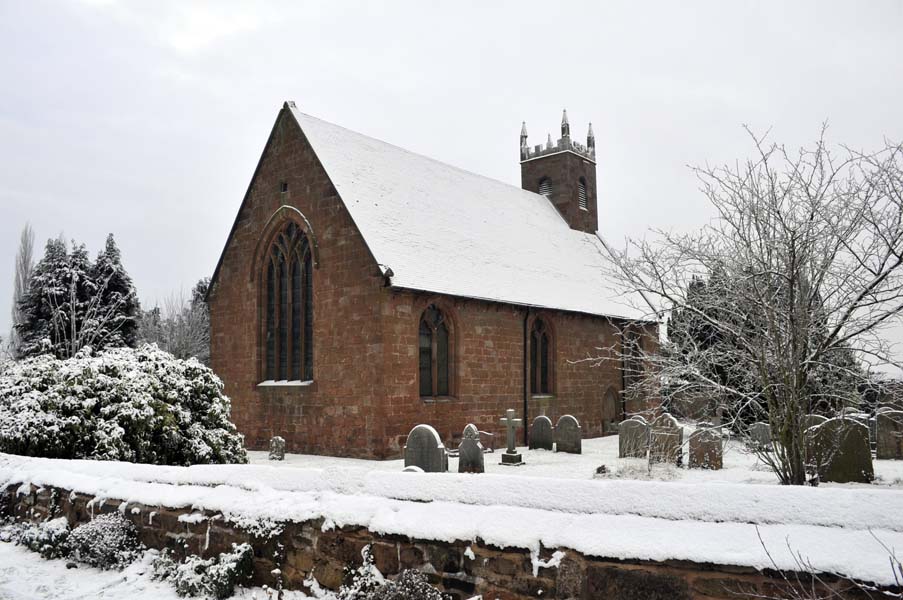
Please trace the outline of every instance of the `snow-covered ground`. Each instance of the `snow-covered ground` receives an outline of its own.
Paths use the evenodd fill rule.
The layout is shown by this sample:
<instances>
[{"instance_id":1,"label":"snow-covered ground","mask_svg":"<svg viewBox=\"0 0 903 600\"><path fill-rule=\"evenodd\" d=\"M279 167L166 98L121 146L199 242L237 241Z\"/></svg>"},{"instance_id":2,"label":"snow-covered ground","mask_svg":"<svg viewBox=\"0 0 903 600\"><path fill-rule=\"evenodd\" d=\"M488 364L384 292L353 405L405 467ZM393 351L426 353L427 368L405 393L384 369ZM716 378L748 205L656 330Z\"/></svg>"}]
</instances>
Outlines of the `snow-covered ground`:
<instances>
[{"instance_id":1,"label":"snow-covered ground","mask_svg":"<svg viewBox=\"0 0 903 600\"><path fill-rule=\"evenodd\" d=\"M507 475L572 479L592 479L598 466L605 465L609 471L608 478L629 479L647 479L688 483L728 482L733 483L779 484L775 475L739 442L727 441L724 457L724 469L716 471L660 466L649 472L644 459L618 458L618 435L583 440L581 456L520 447L518 451L522 453L526 464L518 467L500 465L500 454L505 448L484 455L486 472ZM312 468L354 467L383 471L400 471L403 467L403 460L378 461L295 454L287 454L283 462L268 461L268 452L252 450L249 454L252 464ZM903 488L903 461L875 460L874 465L877 480L871 485L843 484L822 484L833 487L863 487L871 489L889 486ZM457 472L457 458L449 457L449 472Z\"/></svg>"},{"instance_id":2,"label":"snow-covered ground","mask_svg":"<svg viewBox=\"0 0 903 600\"><path fill-rule=\"evenodd\" d=\"M373 461L297 455L289 455L284 462L268 461L265 453L252 453L251 465L201 465L185 468L109 462L50 460L0 454L0 485L58 486L95 496L97 503L115 502L123 511L131 505L186 507L222 513L227 519L243 522L324 519L325 527L357 525L378 533L444 541L480 539L492 545L525 548L569 548L591 556L647 560L683 560L765 568L796 569L798 552L816 569L882 583L892 582L887 553L881 543L903 554L903 461L875 461L880 485L844 485L813 487L778 486L773 475L737 444L729 443L723 471L706 471L661 467L649 472L642 460L617 458L617 436L584 441L584 455L524 450L525 467L500 467L498 453L485 455L487 474L403 474L401 461ZM594 478L596 467L605 464L611 474L605 478ZM457 470L454 457L449 469Z\"/></svg>"},{"instance_id":3,"label":"snow-covered ground","mask_svg":"<svg viewBox=\"0 0 903 600\"><path fill-rule=\"evenodd\" d=\"M0 542L0 600L89 600L99 599L122 600L181 600L172 586L165 582L153 581L150 576L149 553L143 560L135 562L123 571L109 570L105 571L81 565L74 569L67 569L65 560L45 560L38 554L11 543ZM263 589L239 589L233 598L237 600L272 600ZM300 600L308 597L299 592L285 592L283 600Z\"/></svg>"}]
</instances>

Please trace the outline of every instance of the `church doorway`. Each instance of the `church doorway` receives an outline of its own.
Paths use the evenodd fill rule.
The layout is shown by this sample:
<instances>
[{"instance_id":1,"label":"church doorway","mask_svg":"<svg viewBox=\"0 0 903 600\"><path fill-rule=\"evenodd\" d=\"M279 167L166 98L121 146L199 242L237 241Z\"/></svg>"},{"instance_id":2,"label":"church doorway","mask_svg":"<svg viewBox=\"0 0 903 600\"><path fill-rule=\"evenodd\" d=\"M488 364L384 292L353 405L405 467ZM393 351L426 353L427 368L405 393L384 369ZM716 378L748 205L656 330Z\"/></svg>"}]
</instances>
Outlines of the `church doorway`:
<instances>
[{"instance_id":1,"label":"church doorway","mask_svg":"<svg viewBox=\"0 0 903 600\"><path fill-rule=\"evenodd\" d=\"M620 405L618 395L614 388L609 387L603 396L602 401L602 433L607 434L617 432L617 424L621 419Z\"/></svg>"}]
</instances>

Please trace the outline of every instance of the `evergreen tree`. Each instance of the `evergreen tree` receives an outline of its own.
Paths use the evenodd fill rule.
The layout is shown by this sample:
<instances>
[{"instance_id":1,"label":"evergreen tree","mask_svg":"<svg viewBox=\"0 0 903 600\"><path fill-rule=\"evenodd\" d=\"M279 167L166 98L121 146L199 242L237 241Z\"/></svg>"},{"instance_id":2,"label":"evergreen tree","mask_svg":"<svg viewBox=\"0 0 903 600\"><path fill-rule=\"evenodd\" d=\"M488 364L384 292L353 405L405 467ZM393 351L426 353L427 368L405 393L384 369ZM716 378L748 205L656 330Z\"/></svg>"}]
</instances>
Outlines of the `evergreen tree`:
<instances>
[{"instance_id":1,"label":"evergreen tree","mask_svg":"<svg viewBox=\"0 0 903 600\"><path fill-rule=\"evenodd\" d=\"M56 322L57 308L68 303L69 291L63 281L67 272L68 254L65 241L61 238L47 240L44 255L34 268L25 293L20 303L20 312L23 320L15 325L19 341L19 355L23 357L34 356L49 352L60 338Z\"/></svg>"},{"instance_id":2,"label":"evergreen tree","mask_svg":"<svg viewBox=\"0 0 903 600\"><path fill-rule=\"evenodd\" d=\"M119 251L110 235L104 250L99 254L96 263L92 263L84 245L73 242L70 252L62 239L48 240L44 256L34 269L25 295L20 303L23 320L15 328L21 339L19 354L23 357L51 353L60 358L71 357L88 345L98 351L110 347L135 346L137 342L137 318L139 307L134 287L129 276L122 267Z\"/></svg>"},{"instance_id":3,"label":"evergreen tree","mask_svg":"<svg viewBox=\"0 0 903 600\"><path fill-rule=\"evenodd\" d=\"M120 253L112 234L108 234L105 247L99 254L92 270L92 278L98 291L96 313L98 333L96 337L95 350L110 347L136 347L138 335L138 320L140 313L140 307L135 288L130 277L122 266Z\"/></svg>"}]
</instances>

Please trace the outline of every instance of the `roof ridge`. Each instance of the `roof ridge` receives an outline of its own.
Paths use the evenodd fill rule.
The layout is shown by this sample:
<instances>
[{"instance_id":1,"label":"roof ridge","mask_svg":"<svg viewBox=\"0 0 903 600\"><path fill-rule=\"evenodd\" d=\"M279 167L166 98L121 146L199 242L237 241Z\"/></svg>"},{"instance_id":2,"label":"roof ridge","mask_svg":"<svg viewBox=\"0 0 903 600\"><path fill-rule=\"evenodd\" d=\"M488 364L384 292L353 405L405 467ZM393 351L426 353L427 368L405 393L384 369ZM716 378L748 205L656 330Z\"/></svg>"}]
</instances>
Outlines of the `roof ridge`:
<instances>
[{"instance_id":1,"label":"roof ridge","mask_svg":"<svg viewBox=\"0 0 903 600\"><path fill-rule=\"evenodd\" d=\"M533 192L507 182L451 164L427 155L419 153L398 145L357 131L309 114L302 111L292 102L288 105L297 121L297 115L301 115L305 117L343 130L393 148L417 157L428 160L441 166L454 169L462 173L488 180L494 183L517 190L532 197L537 197L551 204L548 199L540 194Z\"/></svg>"}]
</instances>

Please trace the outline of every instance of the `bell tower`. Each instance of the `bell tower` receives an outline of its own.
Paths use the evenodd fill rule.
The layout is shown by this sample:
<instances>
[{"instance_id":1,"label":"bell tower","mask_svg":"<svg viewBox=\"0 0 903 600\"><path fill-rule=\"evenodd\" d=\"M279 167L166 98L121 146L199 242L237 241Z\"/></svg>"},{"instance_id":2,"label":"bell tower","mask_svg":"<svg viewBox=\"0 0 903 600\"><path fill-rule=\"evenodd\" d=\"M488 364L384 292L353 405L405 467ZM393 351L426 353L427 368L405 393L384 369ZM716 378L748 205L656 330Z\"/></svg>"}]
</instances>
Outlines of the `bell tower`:
<instances>
[{"instance_id":1,"label":"bell tower","mask_svg":"<svg viewBox=\"0 0 903 600\"><path fill-rule=\"evenodd\" d=\"M561 137L553 145L550 135L545 146L540 144L532 148L528 146L526 124L522 124L520 139L520 149L522 188L545 196L549 199L572 229L594 234L598 227L596 180L595 141L591 123L589 126L586 145L572 140L566 109L561 119Z\"/></svg>"}]
</instances>

